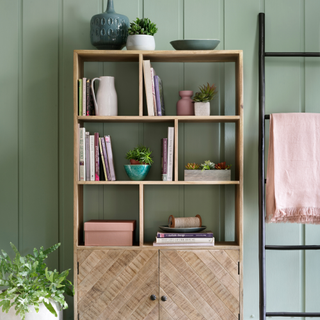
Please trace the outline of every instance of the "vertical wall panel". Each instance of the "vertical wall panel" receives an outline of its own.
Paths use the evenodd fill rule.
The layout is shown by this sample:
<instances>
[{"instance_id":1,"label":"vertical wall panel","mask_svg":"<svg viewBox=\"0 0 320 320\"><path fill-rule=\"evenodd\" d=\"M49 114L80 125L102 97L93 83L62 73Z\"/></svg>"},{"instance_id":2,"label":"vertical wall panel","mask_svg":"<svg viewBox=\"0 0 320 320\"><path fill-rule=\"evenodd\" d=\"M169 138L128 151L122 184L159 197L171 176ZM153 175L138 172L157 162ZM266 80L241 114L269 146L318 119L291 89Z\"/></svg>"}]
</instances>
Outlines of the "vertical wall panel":
<instances>
[{"instance_id":1,"label":"vertical wall panel","mask_svg":"<svg viewBox=\"0 0 320 320\"><path fill-rule=\"evenodd\" d=\"M273 253L268 253L267 258L267 311L296 311L303 310L303 280L302 275L303 269L303 253L299 252L290 252L280 256ZM304 81L303 64L303 58L266 58L266 113L279 112L297 112L302 111L304 107L302 103ZM302 32L304 27L303 8L300 0L289 1L285 0L280 2L271 0L265 2L266 24L266 51L304 51ZM267 233L267 244L300 244L303 240L303 226L296 224L271 224L266 227ZM288 8L290 8L290 14L288 14Z\"/></svg>"},{"instance_id":2,"label":"vertical wall panel","mask_svg":"<svg viewBox=\"0 0 320 320\"><path fill-rule=\"evenodd\" d=\"M244 103L244 206L243 210L244 214L244 222L243 239L244 243L243 256L243 271L244 275L243 284L244 290L243 299L243 319L258 318L259 299L258 294L258 202L257 184L258 180L257 175L258 171L257 167L258 163L258 67L257 17L260 9L259 2L255 0L241 1L233 0L231 1L225 1L225 20L224 24L225 28L225 49L229 50L234 49L243 49ZM233 103L234 96L228 91L231 83L230 71L231 67L226 68L225 83L225 101L227 110ZM227 196L224 201L229 201Z\"/></svg>"},{"instance_id":3,"label":"vertical wall panel","mask_svg":"<svg viewBox=\"0 0 320 320\"><path fill-rule=\"evenodd\" d=\"M308 251L306 254L305 271L306 283L305 298L306 310L311 312L312 311L319 312L320 309L317 297L319 297L320 291L320 278L318 270L318 267L320 263L319 251ZM320 58L305 58L305 106L306 112L320 112L320 95L319 91L320 83ZM320 52L320 22L319 18L320 6L320 2L316 0L305 1L305 50L312 52ZM319 226L310 225L306 225L306 244L320 244Z\"/></svg>"},{"instance_id":4,"label":"vertical wall panel","mask_svg":"<svg viewBox=\"0 0 320 320\"><path fill-rule=\"evenodd\" d=\"M20 218L19 222L20 228L20 244L23 254L29 252L40 244L46 247L50 246L58 242L58 101L58 4L54 1L46 2L39 0L28 0L23 2L22 66L22 90L20 114L21 121L19 130L20 188ZM58 267L58 254L56 251L49 259L52 266Z\"/></svg>"},{"instance_id":5,"label":"vertical wall panel","mask_svg":"<svg viewBox=\"0 0 320 320\"><path fill-rule=\"evenodd\" d=\"M18 203L18 162L19 158L18 147L18 135L19 131L18 126L19 98L19 31L20 23L16 23L12 24L12 21L19 21L20 15L20 5L19 1L2 1L0 4L0 34L1 44L0 55L1 53L0 66L1 73L0 90L1 101L0 108L1 112L0 123L0 144L1 148L0 167L0 244L0 248L11 254L12 252L9 242L14 243L18 248L18 226L18 212L19 208ZM6 27L10 25L10 28Z\"/></svg>"}]
</instances>

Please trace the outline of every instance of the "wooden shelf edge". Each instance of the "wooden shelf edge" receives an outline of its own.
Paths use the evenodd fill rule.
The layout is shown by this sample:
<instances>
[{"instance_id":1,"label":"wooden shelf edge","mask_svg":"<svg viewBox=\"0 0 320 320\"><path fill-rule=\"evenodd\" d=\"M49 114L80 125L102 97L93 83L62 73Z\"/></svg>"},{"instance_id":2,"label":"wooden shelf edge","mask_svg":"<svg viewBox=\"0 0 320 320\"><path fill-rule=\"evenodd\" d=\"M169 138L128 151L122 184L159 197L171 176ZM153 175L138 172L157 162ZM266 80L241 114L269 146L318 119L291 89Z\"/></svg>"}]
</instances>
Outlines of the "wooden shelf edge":
<instances>
[{"instance_id":1,"label":"wooden shelf edge","mask_svg":"<svg viewBox=\"0 0 320 320\"><path fill-rule=\"evenodd\" d=\"M212 246L206 246L202 247L198 246L155 246L154 247L152 243L144 243L144 244L140 246L136 245L132 246L88 246L80 245L76 246L77 251L78 250L116 250L114 249L123 250L160 250L158 249L165 250L163 249L170 250L225 250L240 250L240 246L237 244L232 242L228 243L227 242L223 243L217 243L216 245Z\"/></svg>"},{"instance_id":2,"label":"wooden shelf edge","mask_svg":"<svg viewBox=\"0 0 320 320\"><path fill-rule=\"evenodd\" d=\"M177 120L184 123L187 122L223 122L221 123L228 122L236 122L240 120L240 115L228 116L221 116L213 115L211 116L78 116L78 121L97 122L106 122L110 121L115 122L168 122L172 121Z\"/></svg>"},{"instance_id":3,"label":"wooden shelf edge","mask_svg":"<svg viewBox=\"0 0 320 320\"><path fill-rule=\"evenodd\" d=\"M241 183L238 181L130 181L124 180L126 181L78 181L78 185L238 185Z\"/></svg>"}]
</instances>

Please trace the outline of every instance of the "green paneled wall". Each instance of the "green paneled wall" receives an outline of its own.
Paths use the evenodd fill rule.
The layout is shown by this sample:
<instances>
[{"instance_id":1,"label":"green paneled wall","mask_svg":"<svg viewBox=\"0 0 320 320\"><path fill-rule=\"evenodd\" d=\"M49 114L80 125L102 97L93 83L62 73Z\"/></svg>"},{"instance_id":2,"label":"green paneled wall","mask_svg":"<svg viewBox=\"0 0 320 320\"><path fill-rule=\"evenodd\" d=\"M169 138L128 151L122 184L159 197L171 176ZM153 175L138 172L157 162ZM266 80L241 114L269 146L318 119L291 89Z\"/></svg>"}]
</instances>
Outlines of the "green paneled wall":
<instances>
[{"instance_id":1,"label":"green paneled wall","mask_svg":"<svg viewBox=\"0 0 320 320\"><path fill-rule=\"evenodd\" d=\"M1 99L0 136L0 248L10 252L9 241L15 243L24 254L39 246L47 247L59 241L63 244L48 262L51 268L67 269L73 267L73 203L72 199L73 159L73 116L72 77L74 49L93 49L89 37L89 22L92 16L105 10L108 0L0 0L0 95ZM258 156L258 12L266 12L266 51L320 51L320 0L115 0L115 10L128 16L130 21L138 17L149 17L157 23L159 31L156 35L156 50L172 50L170 40L186 38L220 38L219 49L242 49L244 53L244 144L245 148L244 213L244 319L253 319L258 317ZM233 236L233 186L223 187L168 187L165 191L157 186L145 187L146 212L152 212L154 216L148 215L145 222L147 240L152 241L155 225L161 224L169 212L181 215L193 214L201 203L203 213L219 238L231 240ZM267 254L267 311L319 311L318 300L320 284L320 277L317 269L320 259L316 253L271 253ZM320 73L319 60L315 58L266 58L266 107L268 113L296 111L320 112ZM234 114L234 79L233 66L226 64L155 64L155 68L164 81L168 114L175 114L175 103L179 98L178 91L185 89L195 90L203 82L217 83L219 92L212 104L212 114ZM182 179L184 163L191 161L201 161L205 157L217 161L221 158L234 163L234 124L209 126L202 124L184 124L179 126L179 151L183 156L179 158L179 179ZM138 219L138 189L134 186L103 187L89 186L85 188L85 219L120 216L124 218L133 208L132 219ZM85 65L85 74L89 77L111 74L116 77L120 114L135 115L138 108L138 71L136 63L123 64L97 63ZM151 128L149 124L91 124L90 130L112 134L115 154L121 168L124 154L134 144L142 143L151 144L166 133L166 125L158 124ZM267 225L267 243L300 243L313 244L320 243L319 226L279 225ZM73 319L73 301L69 298L70 308L65 313L65 319ZM157 178L157 163L150 174L152 178ZM118 167L118 179L125 179L124 172ZM123 202L118 201L120 192L129 201ZM169 200L163 206L159 193Z\"/></svg>"}]
</instances>

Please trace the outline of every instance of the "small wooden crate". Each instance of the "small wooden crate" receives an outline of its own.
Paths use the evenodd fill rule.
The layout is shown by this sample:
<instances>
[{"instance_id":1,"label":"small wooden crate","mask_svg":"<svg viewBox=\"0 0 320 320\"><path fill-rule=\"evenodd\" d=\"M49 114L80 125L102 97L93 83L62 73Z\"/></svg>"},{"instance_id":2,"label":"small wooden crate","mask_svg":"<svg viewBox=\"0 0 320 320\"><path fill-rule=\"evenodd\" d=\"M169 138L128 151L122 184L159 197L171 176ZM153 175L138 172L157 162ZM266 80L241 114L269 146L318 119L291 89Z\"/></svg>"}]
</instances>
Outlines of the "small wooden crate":
<instances>
[{"instance_id":1,"label":"small wooden crate","mask_svg":"<svg viewBox=\"0 0 320 320\"><path fill-rule=\"evenodd\" d=\"M231 179L231 170L184 170L184 180L187 181L230 181Z\"/></svg>"}]
</instances>

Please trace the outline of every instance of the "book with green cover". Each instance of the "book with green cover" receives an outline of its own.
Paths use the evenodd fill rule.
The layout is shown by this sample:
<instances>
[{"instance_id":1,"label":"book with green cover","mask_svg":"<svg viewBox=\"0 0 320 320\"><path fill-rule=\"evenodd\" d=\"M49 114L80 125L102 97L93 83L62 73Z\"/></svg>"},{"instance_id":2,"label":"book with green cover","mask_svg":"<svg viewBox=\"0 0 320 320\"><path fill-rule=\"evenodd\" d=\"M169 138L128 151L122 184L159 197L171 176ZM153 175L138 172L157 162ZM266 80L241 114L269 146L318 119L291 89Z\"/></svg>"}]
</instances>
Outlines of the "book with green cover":
<instances>
[{"instance_id":1,"label":"book with green cover","mask_svg":"<svg viewBox=\"0 0 320 320\"><path fill-rule=\"evenodd\" d=\"M82 116L82 112L83 96L83 81L84 80L80 79L78 81L78 108L79 106L78 115L81 116Z\"/></svg>"}]
</instances>

